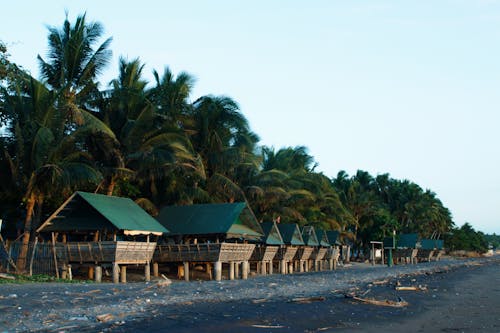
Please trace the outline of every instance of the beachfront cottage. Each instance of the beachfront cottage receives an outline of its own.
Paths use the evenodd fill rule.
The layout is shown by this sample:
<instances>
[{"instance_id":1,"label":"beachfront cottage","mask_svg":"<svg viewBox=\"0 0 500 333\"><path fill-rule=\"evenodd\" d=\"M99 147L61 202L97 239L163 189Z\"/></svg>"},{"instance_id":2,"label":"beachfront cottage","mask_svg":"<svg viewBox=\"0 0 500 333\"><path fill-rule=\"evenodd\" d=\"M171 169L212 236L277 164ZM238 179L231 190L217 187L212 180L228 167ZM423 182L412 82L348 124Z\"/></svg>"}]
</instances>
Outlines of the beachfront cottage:
<instances>
[{"instance_id":1,"label":"beachfront cottage","mask_svg":"<svg viewBox=\"0 0 500 333\"><path fill-rule=\"evenodd\" d=\"M410 263L414 264L417 260L418 250L417 248L418 234L414 233L409 234L398 234L396 242L396 247L393 251L393 259L394 263Z\"/></svg>"},{"instance_id":2,"label":"beachfront cottage","mask_svg":"<svg viewBox=\"0 0 500 333\"><path fill-rule=\"evenodd\" d=\"M279 261L280 270L281 274L293 273L294 269L294 264L295 260L300 261L300 256L296 260L297 253L300 247L305 245L298 224L281 224L281 223L277 225L285 246L280 247L275 257L275 260Z\"/></svg>"},{"instance_id":3,"label":"beachfront cottage","mask_svg":"<svg viewBox=\"0 0 500 333\"><path fill-rule=\"evenodd\" d=\"M302 229L302 234L306 247L311 247L312 251L308 259L306 266L306 272L314 268L314 272L319 270L319 263L323 258L326 253L326 249L322 248L315 229L313 226L304 226Z\"/></svg>"},{"instance_id":4,"label":"beachfront cottage","mask_svg":"<svg viewBox=\"0 0 500 333\"><path fill-rule=\"evenodd\" d=\"M89 276L94 275L96 281L100 282L102 277L102 267L113 267L113 280L116 284L120 278L121 282L126 282L126 271L127 265L145 265L145 278L149 281L150 273L150 263L157 242L150 242L150 235L161 235L169 231L160 224L133 201L131 199L84 192L75 192L36 230L40 233L51 233L54 250L54 260L57 267L70 267L75 265L89 267ZM60 274L58 268L55 273Z\"/></svg>"},{"instance_id":5,"label":"beachfront cottage","mask_svg":"<svg viewBox=\"0 0 500 333\"><path fill-rule=\"evenodd\" d=\"M418 259L429 261L433 259L438 261L444 253L444 241L437 239L421 239L420 244Z\"/></svg>"},{"instance_id":6,"label":"beachfront cottage","mask_svg":"<svg viewBox=\"0 0 500 333\"><path fill-rule=\"evenodd\" d=\"M211 265L214 266L215 280L221 280L223 265L228 265L229 279L235 279L241 271L242 278L246 279L249 271L249 260L255 248L255 243L261 242L264 233L261 226L256 219L253 213L246 203L225 203L223 204L202 204L182 206L170 206L162 208L157 220L169 230L167 243L158 246L154 257L154 273L158 275L158 263L178 263L178 275L189 281L189 269L192 264L204 264L206 272L211 276Z\"/></svg>"},{"instance_id":7,"label":"beachfront cottage","mask_svg":"<svg viewBox=\"0 0 500 333\"><path fill-rule=\"evenodd\" d=\"M271 222L266 222L260 223L264 233L264 236L261 243L257 244L250 260L250 268L255 265L255 271L259 274L273 274L273 260L277 253L279 249L284 243L275 221Z\"/></svg>"},{"instance_id":8,"label":"beachfront cottage","mask_svg":"<svg viewBox=\"0 0 500 333\"><path fill-rule=\"evenodd\" d=\"M339 261L341 252L340 250L341 244L339 240L339 236L340 232L339 231L335 231L329 230L330 231L326 231L326 235L327 235L329 243L331 244L331 248L326 252L328 253L324 256L329 262L330 269L336 269L338 261Z\"/></svg>"}]
</instances>

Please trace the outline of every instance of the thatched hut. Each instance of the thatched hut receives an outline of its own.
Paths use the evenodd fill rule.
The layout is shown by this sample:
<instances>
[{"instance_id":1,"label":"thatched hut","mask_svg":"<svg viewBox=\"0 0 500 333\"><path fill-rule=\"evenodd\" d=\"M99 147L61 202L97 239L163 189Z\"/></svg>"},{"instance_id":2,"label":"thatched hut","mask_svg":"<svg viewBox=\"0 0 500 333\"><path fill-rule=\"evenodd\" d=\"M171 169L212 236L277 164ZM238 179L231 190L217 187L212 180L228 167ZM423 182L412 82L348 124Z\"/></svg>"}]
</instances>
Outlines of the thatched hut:
<instances>
[{"instance_id":1,"label":"thatched hut","mask_svg":"<svg viewBox=\"0 0 500 333\"><path fill-rule=\"evenodd\" d=\"M169 231L159 223L129 198L118 197L82 192L75 192L36 230L40 233L51 233L54 247L54 259L57 263L56 267L71 265L82 265L89 266L89 276L95 270L95 280L100 281L102 277L102 267L113 266L113 281L117 283L121 274L121 282L126 282L126 265L145 265L146 280L150 280L149 265L157 242L150 242L150 235L160 235Z\"/></svg>"},{"instance_id":2,"label":"thatched hut","mask_svg":"<svg viewBox=\"0 0 500 333\"><path fill-rule=\"evenodd\" d=\"M215 279L221 281L223 263L229 265L229 279L233 279L238 276L242 264L241 275L246 280L249 269L249 260L255 248L255 242L261 241L264 233L253 213L246 203L227 203L223 204L204 204L181 206L171 206L165 207L161 210L157 220L170 231L167 236L167 243L158 245L154 258L154 270L157 274L157 263L182 263L184 279L189 280L189 266L194 263L205 263L207 273L211 276L211 267L213 263Z\"/></svg>"}]
</instances>

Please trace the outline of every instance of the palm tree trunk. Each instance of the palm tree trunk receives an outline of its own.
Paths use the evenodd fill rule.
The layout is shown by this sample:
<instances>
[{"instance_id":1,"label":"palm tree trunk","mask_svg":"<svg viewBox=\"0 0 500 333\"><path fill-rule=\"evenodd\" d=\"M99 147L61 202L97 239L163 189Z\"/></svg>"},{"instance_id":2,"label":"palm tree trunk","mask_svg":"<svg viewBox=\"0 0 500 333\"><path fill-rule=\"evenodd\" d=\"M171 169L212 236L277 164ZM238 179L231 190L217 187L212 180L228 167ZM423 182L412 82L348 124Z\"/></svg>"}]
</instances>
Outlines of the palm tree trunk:
<instances>
[{"instance_id":1,"label":"palm tree trunk","mask_svg":"<svg viewBox=\"0 0 500 333\"><path fill-rule=\"evenodd\" d=\"M107 189L107 193L106 193L108 196L112 196L113 194L114 189L116 185L116 181L115 181L114 177L112 177L109 182L108 185Z\"/></svg>"},{"instance_id":2,"label":"palm tree trunk","mask_svg":"<svg viewBox=\"0 0 500 333\"><path fill-rule=\"evenodd\" d=\"M16 265L19 272L24 272L26 269L26 260L29 247L29 243L31 232L32 224L32 220L34 212L34 208L36 203L36 199L34 195L35 194L31 194L28 199L27 203L26 212L26 218L24 226L24 232L23 236L22 243L18 259Z\"/></svg>"}]
</instances>

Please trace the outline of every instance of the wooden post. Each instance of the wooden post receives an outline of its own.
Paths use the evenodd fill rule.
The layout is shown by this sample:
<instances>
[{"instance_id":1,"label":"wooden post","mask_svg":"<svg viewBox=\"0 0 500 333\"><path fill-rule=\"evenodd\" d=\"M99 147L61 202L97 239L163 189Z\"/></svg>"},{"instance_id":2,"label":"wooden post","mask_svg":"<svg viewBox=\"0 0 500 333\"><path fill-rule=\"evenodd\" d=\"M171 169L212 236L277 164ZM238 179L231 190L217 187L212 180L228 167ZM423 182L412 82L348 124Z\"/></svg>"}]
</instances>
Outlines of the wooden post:
<instances>
[{"instance_id":1,"label":"wooden post","mask_svg":"<svg viewBox=\"0 0 500 333\"><path fill-rule=\"evenodd\" d=\"M376 255L375 250L375 245L376 244L372 243L372 263L373 267L375 264L375 259Z\"/></svg>"},{"instance_id":2,"label":"wooden post","mask_svg":"<svg viewBox=\"0 0 500 333\"><path fill-rule=\"evenodd\" d=\"M319 271L319 267L318 262L317 260L314 260L314 271L317 271L315 272Z\"/></svg>"},{"instance_id":3,"label":"wooden post","mask_svg":"<svg viewBox=\"0 0 500 333\"><path fill-rule=\"evenodd\" d=\"M263 261L259 262L259 263L261 267L261 273L262 275L266 275L267 274L266 267L266 263Z\"/></svg>"},{"instance_id":4,"label":"wooden post","mask_svg":"<svg viewBox=\"0 0 500 333\"><path fill-rule=\"evenodd\" d=\"M206 272L208 273L210 281L211 280L213 279L213 275L211 265L210 263L206 263Z\"/></svg>"},{"instance_id":5,"label":"wooden post","mask_svg":"<svg viewBox=\"0 0 500 333\"><path fill-rule=\"evenodd\" d=\"M150 264L148 261L145 266L145 281L149 282L151 279L151 271Z\"/></svg>"},{"instance_id":6,"label":"wooden post","mask_svg":"<svg viewBox=\"0 0 500 333\"><path fill-rule=\"evenodd\" d=\"M38 239L38 237L35 237L35 240L32 253L30 260L29 269L29 275L32 276L32 270L34 257L37 249Z\"/></svg>"},{"instance_id":7,"label":"wooden post","mask_svg":"<svg viewBox=\"0 0 500 333\"><path fill-rule=\"evenodd\" d=\"M233 262L229 262L229 280L234 280L235 276L235 263Z\"/></svg>"},{"instance_id":8,"label":"wooden post","mask_svg":"<svg viewBox=\"0 0 500 333\"><path fill-rule=\"evenodd\" d=\"M57 257L55 243L55 236L53 231L52 234L52 242L53 256L55 268L56 276L58 280L59 278L59 271L57 261Z\"/></svg>"},{"instance_id":9,"label":"wooden post","mask_svg":"<svg viewBox=\"0 0 500 333\"><path fill-rule=\"evenodd\" d=\"M91 266L89 267L88 268L88 279L93 279L94 277L94 268L95 267Z\"/></svg>"},{"instance_id":10,"label":"wooden post","mask_svg":"<svg viewBox=\"0 0 500 333\"><path fill-rule=\"evenodd\" d=\"M217 281L221 281L222 279L222 262L220 261L216 261L214 264L214 272L215 280Z\"/></svg>"},{"instance_id":11,"label":"wooden post","mask_svg":"<svg viewBox=\"0 0 500 333\"><path fill-rule=\"evenodd\" d=\"M299 272L302 272L300 273L304 272L304 265L302 260L300 260L299 263Z\"/></svg>"},{"instance_id":12,"label":"wooden post","mask_svg":"<svg viewBox=\"0 0 500 333\"><path fill-rule=\"evenodd\" d=\"M249 268L249 263L248 261L244 261L242 264L242 279L244 280L248 279L248 274L250 269Z\"/></svg>"},{"instance_id":13,"label":"wooden post","mask_svg":"<svg viewBox=\"0 0 500 333\"><path fill-rule=\"evenodd\" d=\"M120 282L122 283L126 283L127 281L126 275L127 267L126 265L122 265L121 267L120 278Z\"/></svg>"},{"instance_id":14,"label":"wooden post","mask_svg":"<svg viewBox=\"0 0 500 333\"><path fill-rule=\"evenodd\" d=\"M283 274L287 274L287 262L285 260L281 260L280 263L280 273Z\"/></svg>"},{"instance_id":15,"label":"wooden post","mask_svg":"<svg viewBox=\"0 0 500 333\"><path fill-rule=\"evenodd\" d=\"M68 278L71 282L72 278L72 267L71 265L67 265L68 273Z\"/></svg>"},{"instance_id":16,"label":"wooden post","mask_svg":"<svg viewBox=\"0 0 500 333\"><path fill-rule=\"evenodd\" d=\"M118 264L117 263L113 263L113 274L112 272L113 278L113 283L119 283L120 268Z\"/></svg>"},{"instance_id":17,"label":"wooden post","mask_svg":"<svg viewBox=\"0 0 500 333\"><path fill-rule=\"evenodd\" d=\"M235 278L238 279L240 278L240 264L242 263L238 262L235 262Z\"/></svg>"},{"instance_id":18,"label":"wooden post","mask_svg":"<svg viewBox=\"0 0 500 333\"><path fill-rule=\"evenodd\" d=\"M97 283L101 283L102 281L102 267L100 266L95 266L95 270L94 268L95 274L95 282Z\"/></svg>"},{"instance_id":19,"label":"wooden post","mask_svg":"<svg viewBox=\"0 0 500 333\"><path fill-rule=\"evenodd\" d=\"M269 266L269 274L273 274L273 262L271 261L268 262Z\"/></svg>"},{"instance_id":20,"label":"wooden post","mask_svg":"<svg viewBox=\"0 0 500 333\"><path fill-rule=\"evenodd\" d=\"M153 275L154 277L158 277L159 275L159 267L157 262L154 262L153 265Z\"/></svg>"},{"instance_id":21,"label":"wooden post","mask_svg":"<svg viewBox=\"0 0 500 333\"><path fill-rule=\"evenodd\" d=\"M331 258L329 260L329 270L334 270L334 260L335 259Z\"/></svg>"},{"instance_id":22,"label":"wooden post","mask_svg":"<svg viewBox=\"0 0 500 333\"><path fill-rule=\"evenodd\" d=\"M189 281L189 273L190 275L189 268L189 262L185 261L187 262L183 262L184 272L184 279L185 281Z\"/></svg>"},{"instance_id":23,"label":"wooden post","mask_svg":"<svg viewBox=\"0 0 500 333\"><path fill-rule=\"evenodd\" d=\"M288 272L289 274L293 274L293 264L290 262L288 265Z\"/></svg>"}]
</instances>

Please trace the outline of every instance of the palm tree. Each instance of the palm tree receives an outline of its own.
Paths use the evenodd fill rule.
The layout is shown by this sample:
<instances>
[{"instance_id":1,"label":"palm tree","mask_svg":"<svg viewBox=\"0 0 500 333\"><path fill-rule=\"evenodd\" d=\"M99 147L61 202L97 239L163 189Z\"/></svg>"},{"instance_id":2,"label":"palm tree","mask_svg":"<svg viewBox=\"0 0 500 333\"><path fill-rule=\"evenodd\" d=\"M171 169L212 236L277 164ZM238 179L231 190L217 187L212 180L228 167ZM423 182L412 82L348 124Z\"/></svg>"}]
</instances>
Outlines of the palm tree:
<instances>
[{"instance_id":1,"label":"palm tree","mask_svg":"<svg viewBox=\"0 0 500 333\"><path fill-rule=\"evenodd\" d=\"M58 107L70 122L69 126L74 123L80 124L84 121L81 114L82 108L89 107L89 102L98 92L96 78L103 70L110 60L111 54L109 47L112 39L108 38L101 45L96 45L103 34L103 28L101 24L96 22L86 22L86 14L78 16L73 26L66 17L61 29L54 27L49 27L48 39L49 43L48 59L46 62L39 54L38 58L42 77L52 89L58 93Z\"/></svg>"}]
</instances>

